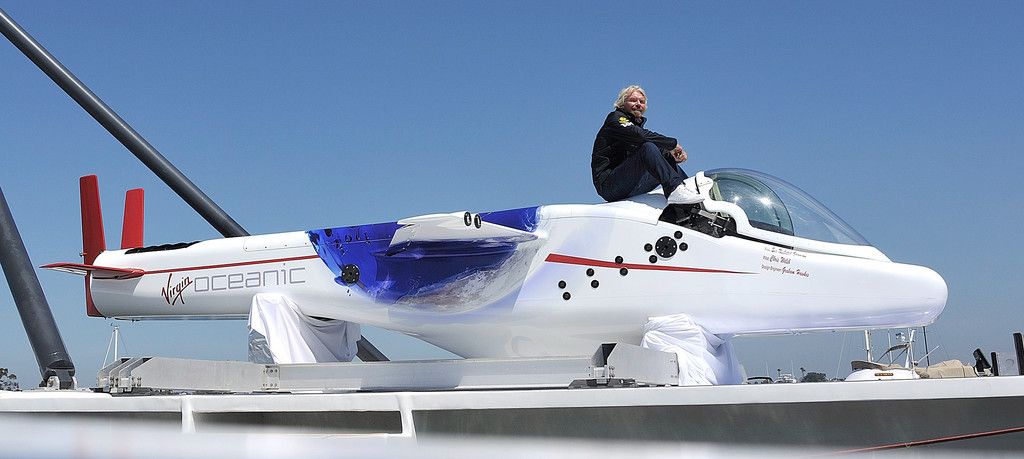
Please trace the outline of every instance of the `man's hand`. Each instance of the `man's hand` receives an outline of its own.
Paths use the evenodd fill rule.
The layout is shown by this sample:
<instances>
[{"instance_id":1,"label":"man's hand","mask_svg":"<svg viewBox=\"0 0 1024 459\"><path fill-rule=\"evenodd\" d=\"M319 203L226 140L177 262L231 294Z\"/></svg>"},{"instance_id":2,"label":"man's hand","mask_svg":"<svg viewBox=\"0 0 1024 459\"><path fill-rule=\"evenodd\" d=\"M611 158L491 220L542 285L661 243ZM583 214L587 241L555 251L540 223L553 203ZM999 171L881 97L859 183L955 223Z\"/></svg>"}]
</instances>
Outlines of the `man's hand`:
<instances>
[{"instance_id":1,"label":"man's hand","mask_svg":"<svg viewBox=\"0 0 1024 459\"><path fill-rule=\"evenodd\" d=\"M679 145L677 144L671 152L672 157L677 163L681 163L687 160L688 156L686 151Z\"/></svg>"}]
</instances>

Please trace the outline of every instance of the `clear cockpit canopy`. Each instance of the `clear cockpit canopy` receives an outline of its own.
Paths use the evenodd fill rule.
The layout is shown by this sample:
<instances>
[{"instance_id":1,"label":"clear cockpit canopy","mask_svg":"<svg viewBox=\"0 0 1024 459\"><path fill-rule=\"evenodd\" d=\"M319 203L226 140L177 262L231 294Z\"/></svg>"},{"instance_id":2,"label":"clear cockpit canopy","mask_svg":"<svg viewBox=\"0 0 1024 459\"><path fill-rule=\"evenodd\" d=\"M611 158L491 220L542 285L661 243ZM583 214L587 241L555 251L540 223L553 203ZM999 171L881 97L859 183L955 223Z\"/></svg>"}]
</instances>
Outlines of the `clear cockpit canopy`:
<instances>
[{"instance_id":1,"label":"clear cockpit canopy","mask_svg":"<svg viewBox=\"0 0 1024 459\"><path fill-rule=\"evenodd\" d=\"M751 226L758 229L824 242L852 245L870 246L869 242L848 224L822 204L795 186L775 177L752 170L734 168L707 170L704 175L715 182L709 196L714 200L731 202L743 210Z\"/></svg>"}]
</instances>

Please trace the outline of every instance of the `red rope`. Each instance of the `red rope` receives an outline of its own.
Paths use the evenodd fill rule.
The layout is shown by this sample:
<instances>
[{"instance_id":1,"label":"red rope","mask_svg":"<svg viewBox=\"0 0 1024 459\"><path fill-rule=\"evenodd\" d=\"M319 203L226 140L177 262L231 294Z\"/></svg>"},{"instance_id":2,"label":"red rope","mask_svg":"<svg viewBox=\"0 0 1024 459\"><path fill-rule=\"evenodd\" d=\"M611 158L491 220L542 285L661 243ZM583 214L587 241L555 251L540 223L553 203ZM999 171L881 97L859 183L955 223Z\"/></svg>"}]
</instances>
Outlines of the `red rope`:
<instances>
[{"instance_id":1,"label":"red rope","mask_svg":"<svg viewBox=\"0 0 1024 459\"><path fill-rule=\"evenodd\" d=\"M856 453L876 451L900 448L906 448L946 442L970 439L1024 431L1024 426L1018 427L951 436L922 440L885 445L845 450L837 451L825 454L823 455L836 455Z\"/></svg>"}]
</instances>

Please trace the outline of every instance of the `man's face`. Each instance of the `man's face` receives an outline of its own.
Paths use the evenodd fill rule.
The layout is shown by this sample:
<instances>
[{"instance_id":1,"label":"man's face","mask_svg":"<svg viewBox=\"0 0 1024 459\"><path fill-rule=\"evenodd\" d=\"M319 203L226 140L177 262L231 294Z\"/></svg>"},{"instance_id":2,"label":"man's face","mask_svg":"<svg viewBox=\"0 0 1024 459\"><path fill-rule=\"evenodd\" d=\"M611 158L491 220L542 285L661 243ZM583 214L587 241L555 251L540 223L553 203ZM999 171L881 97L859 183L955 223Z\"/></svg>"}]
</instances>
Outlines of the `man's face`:
<instances>
[{"instance_id":1,"label":"man's face","mask_svg":"<svg viewBox=\"0 0 1024 459\"><path fill-rule=\"evenodd\" d=\"M646 102L646 97L639 91L634 91L626 98L624 108L636 118L642 117L647 107Z\"/></svg>"}]
</instances>

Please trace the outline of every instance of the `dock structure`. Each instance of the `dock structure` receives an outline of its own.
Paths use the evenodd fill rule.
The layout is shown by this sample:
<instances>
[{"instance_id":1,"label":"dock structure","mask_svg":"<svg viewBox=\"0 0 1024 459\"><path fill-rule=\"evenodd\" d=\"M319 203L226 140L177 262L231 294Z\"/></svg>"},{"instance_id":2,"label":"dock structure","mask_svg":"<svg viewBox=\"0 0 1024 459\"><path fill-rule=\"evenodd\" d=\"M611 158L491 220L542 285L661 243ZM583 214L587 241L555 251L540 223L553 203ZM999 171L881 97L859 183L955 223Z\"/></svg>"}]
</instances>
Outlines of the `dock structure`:
<instances>
[{"instance_id":1,"label":"dock structure","mask_svg":"<svg viewBox=\"0 0 1024 459\"><path fill-rule=\"evenodd\" d=\"M104 421L98 425L120 421L154 421L174 432L286 432L412 441L428 438L480 438L694 442L733 445L810 446L834 451L891 449L911 446L1020 451L1024 441L1024 376L951 379L680 387L674 384L675 355L626 345L604 346L591 356L539 359L422 361L294 365L274 365L161 358L123 359L101 370L98 387L88 391L46 390L0 393L0 417L41 415Z\"/></svg>"}]
</instances>

